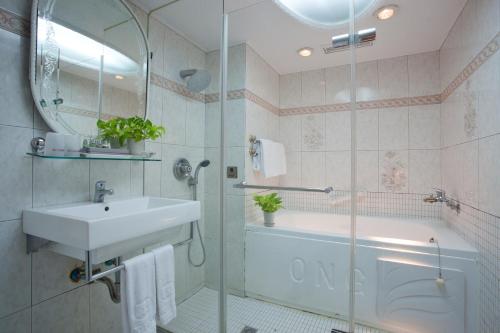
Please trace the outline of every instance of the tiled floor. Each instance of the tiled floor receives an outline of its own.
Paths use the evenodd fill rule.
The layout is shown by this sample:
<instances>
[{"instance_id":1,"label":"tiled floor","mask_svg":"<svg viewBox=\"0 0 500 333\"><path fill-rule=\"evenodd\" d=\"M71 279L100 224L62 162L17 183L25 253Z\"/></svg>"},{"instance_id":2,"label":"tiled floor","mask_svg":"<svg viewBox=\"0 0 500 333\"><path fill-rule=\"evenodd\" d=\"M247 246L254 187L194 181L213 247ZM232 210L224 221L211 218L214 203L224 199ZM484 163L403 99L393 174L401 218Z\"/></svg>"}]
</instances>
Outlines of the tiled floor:
<instances>
[{"instance_id":1,"label":"tiled floor","mask_svg":"<svg viewBox=\"0 0 500 333\"><path fill-rule=\"evenodd\" d=\"M243 298L229 295L227 302L228 306L228 333L239 333L247 326L257 329L257 333L330 333L332 328L348 331L348 324L344 321L297 310L274 304L250 298ZM177 317L166 328L169 332L178 333L217 333L217 321L218 295L216 291L207 288L203 288L193 296L178 306ZM381 331L369 327L358 326L355 333L381 333Z\"/></svg>"}]
</instances>

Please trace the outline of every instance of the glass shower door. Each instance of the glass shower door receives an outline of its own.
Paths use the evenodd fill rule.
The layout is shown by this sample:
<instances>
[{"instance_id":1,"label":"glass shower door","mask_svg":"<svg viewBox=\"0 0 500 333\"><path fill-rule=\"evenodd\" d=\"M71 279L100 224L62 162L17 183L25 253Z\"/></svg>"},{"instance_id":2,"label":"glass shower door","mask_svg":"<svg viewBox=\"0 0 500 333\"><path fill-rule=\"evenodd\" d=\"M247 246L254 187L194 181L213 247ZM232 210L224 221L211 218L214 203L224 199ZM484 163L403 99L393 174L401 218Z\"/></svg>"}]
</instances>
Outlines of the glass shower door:
<instances>
[{"instance_id":1,"label":"glass shower door","mask_svg":"<svg viewBox=\"0 0 500 333\"><path fill-rule=\"evenodd\" d=\"M344 16L326 15L331 22L311 22L300 15L289 6L291 2L269 0L236 5L226 2L224 44L222 48L222 90L225 97L222 107L222 200L224 216L222 220L221 241L223 274L221 312L221 332L349 332L351 310L350 306L351 196L350 186L351 168L351 136L350 132L351 106L351 61L349 43L332 44L332 37L345 35L350 30L350 1L338 2ZM274 213L273 203L284 206ZM321 3L307 2L311 8ZM282 201L275 203L273 194Z\"/></svg>"}]
</instances>

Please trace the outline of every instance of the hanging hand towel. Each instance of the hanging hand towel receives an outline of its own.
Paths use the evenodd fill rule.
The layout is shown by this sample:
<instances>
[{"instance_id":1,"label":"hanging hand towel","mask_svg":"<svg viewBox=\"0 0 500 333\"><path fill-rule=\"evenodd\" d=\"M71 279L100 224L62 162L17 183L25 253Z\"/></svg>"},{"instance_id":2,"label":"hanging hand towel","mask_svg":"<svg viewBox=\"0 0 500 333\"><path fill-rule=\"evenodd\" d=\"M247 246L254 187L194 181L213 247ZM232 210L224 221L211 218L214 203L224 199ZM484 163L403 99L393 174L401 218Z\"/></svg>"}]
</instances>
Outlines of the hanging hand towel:
<instances>
[{"instance_id":1,"label":"hanging hand towel","mask_svg":"<svg viewBox=\"0 0 500 333\"><path fill-rule=\"evenodd\" d=\"M175 263L174 250L172 245L166 245L152 251L155 259L156 277L156 291L157 313L157 319L160 324L166 325L176 317L175 286Z\"/></svg>"},{"instance_id":2,"label":"hanging hand towel","mask_svg":"<svg viewBox=\"0 0 500 333\"><path fill-rule=\"evenodd\" d=\"M264 177L268 178L286 174L287 171L286 166L286 159L284 145L270 140L262 139L258 141L260 141L260 169L264 176Z\"/></svg>"},{"instance_id":3,"label":"hanging hand towel","mask_svg":"<svg viewBox=\"0 0 500 333\"><path fill-rule=\"evenodd\" d=\"M121 273L121 284L120 289L121 293L123 333L156 333L156 299L155 276L155 268L154 255L151 253L147 253L123 262L124 268Z\"/></svg>"}]
</instances>

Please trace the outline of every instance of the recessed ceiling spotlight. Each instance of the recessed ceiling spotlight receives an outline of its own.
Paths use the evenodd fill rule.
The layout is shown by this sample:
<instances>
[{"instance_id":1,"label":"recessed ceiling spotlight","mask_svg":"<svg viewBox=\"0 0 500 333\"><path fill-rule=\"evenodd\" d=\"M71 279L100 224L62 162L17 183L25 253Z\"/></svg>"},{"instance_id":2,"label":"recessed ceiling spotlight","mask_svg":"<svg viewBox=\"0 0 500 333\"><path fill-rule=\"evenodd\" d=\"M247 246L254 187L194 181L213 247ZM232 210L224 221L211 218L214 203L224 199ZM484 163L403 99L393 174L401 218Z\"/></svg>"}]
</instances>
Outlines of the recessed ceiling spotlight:
<instances>
[{"instance_id":1,"label":"recessed ceiling spotlight","mask_svg":"<svg viewBox=\"0 0 500 333\"><path fill-rule=\"evenodd\" d=\"M375 16L380 20L387 20L391 18L395 15L398 8L398 6L393 4L391 5L387 5L380 8L375 11L374 16Z\"/></svg>"},{"instance_id":2,"label":"recessed ceiling spotlight","mask_svg":"<svg viewBox=\"0 0 500 333\"><path fill-rule=\"evenodd\" d=\"M120 75L115 75L115 79L119 80L123 80L124 78L124 76Z\"/></svg>"},{"instance_id":3,"label":"recessed ceiling spotlight","mask_svg":"<svg viewBox=\"0 0 500 333\"><path fill-rule=\"evenodd\" d=\"M309 47L304 47L300 49L297 52L300 56L304 57L308 57L312 55L313 51L313 49Z\"/></svg>"}]
</instances>

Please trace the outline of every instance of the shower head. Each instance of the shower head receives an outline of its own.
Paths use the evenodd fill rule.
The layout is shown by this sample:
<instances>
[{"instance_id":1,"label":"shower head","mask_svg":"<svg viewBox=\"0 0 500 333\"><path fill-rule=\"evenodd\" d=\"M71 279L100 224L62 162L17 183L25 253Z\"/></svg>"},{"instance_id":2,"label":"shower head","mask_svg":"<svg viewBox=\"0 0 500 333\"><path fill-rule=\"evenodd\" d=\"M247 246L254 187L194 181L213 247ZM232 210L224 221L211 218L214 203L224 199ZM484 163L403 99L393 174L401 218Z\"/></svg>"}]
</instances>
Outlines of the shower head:
<instances>
[{"instance_id":1,"label":"shower head","mask_svg":"<svg viewBox=\"0 0 500 333\"><path fill-rule=\"evenodd\" d=\"M210 163L210 161L208 160L202 160L197 166L195 170L194 176L191 177L188 182L190 186L191 185L197 185L198 183L198 178L199 172L202 167L207 167Z\"/></svg>"},{"instance_id":2,"label":"shower head","mask_svg":"<svg viewBox=\"0 0 500 333\"><path fill-rule=\"evenodd\" d=\"M210 163L210 162L209 160L205 160L201 162L200 161L199 166L203 167L207 167Z\"/></svg>"},{"instance_id":3,"label":"shower head","mask_svg":"<svg viewBox=\"0 0 500 333\"><path fill-rule=\"evenodd\" d=\"M187 87L190 91L195 92L200 92L208 87L210 83L211 79L210 73L206 70L200 69L189 69L180 71L180 77L186 80Z\"/></svg>"}]
</instances>

